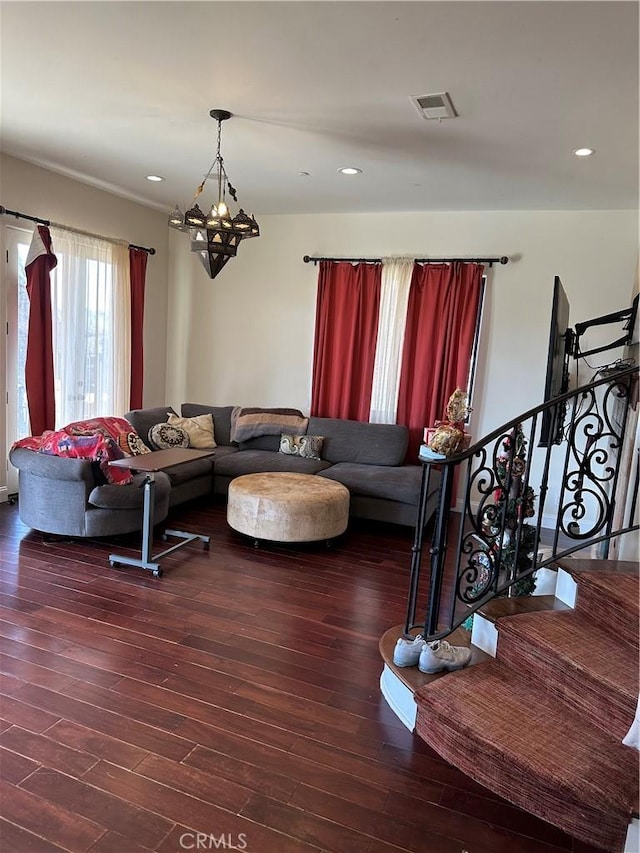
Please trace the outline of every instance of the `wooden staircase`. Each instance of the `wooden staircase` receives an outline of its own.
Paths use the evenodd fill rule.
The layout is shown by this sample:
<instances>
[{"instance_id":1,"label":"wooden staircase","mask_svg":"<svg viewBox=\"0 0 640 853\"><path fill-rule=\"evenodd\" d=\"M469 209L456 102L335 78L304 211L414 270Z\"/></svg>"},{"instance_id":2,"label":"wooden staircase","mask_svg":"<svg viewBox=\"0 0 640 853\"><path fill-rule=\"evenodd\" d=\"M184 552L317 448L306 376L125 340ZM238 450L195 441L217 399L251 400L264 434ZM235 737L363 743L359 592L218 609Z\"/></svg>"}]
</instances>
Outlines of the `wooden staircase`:
<instances>
[{"instance_id":1,"label":"wooden staircase","mask_svg":"<svg viewBox=\"0 0 640 853\"><path fill-rule=\"evenodd\" d=\"M553 598L494 599L479 618L489 619L498 633L495 659L475 649L472 665L461 671L436 677L423 675L419 684L412 670L396 670L406 687L412 687L417 708L414 731L444 758L484 786L518 806L555 825L580 840L604 850L622 853L631 819L637 812L638 782L638 752L620 743L632 723L638 699L639 587L638 565L573 559L564 561L564 588L576 586L575 606L569 607ZM387 667L391 636L380 644ZM448 640L461 643L459 632Z\"/></svg>"}]
</instances>

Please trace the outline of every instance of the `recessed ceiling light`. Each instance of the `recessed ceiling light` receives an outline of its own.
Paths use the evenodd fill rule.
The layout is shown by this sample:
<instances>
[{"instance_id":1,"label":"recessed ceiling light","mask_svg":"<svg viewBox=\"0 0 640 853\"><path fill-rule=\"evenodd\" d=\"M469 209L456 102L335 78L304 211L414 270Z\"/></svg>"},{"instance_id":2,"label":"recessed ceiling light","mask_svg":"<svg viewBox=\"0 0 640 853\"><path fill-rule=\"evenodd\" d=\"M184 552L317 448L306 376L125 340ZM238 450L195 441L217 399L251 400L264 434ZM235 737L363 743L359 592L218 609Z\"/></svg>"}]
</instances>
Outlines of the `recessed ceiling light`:
<instances>
[{"instance_id":1,"label":"recessed ceiling light","mask_svg":"<svg viewBox=\"0 0 640 853\"><path fill-rule=\"evenodd\" d=\"M336 170L340 173L346 175L354 175L363 173L361 169L354 167L343 167Z\"/></svg>"},{"instance_id":2,"label":"recessed ceiling light","mask_svg":"<svg viewBox=\"0 0 640 853\"><path fill-rule=\"evenodd\" d=\"M578 148L573 151L574 155L581 157L587 157L593 155L595 152L595 150L590 148Z\"/></svg>"},{"instance_id":3,"label":"recessed ceiling light","mask_svg":"<svg viewBox=\"0 0 640 853\"><path fill-rule=\"evenodd\" d=\"M165 178L161 176L151 174L146 176L146 180L153 182L161 182L165 180Z\"/></svg>"}]
</instances>

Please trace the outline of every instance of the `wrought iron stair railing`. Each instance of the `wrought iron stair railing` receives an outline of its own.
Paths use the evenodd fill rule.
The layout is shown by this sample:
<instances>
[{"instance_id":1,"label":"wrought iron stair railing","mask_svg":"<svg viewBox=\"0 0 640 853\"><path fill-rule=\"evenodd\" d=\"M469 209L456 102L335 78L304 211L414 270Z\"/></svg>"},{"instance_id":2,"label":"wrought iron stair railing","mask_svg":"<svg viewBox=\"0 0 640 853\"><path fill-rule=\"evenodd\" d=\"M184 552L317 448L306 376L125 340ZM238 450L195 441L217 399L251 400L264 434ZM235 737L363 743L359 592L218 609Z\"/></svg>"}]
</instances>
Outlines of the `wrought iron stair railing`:
<instances>
[{"instance_id":1,"label":"wrought iron stair railing","mask_svg":"<svg viewBox=\"0 0 640 853\"><path fill-rule=\"evenodd\" d=\"M418 628L427 641L446 637L493 597L531 592L535 572L585 547L598 550L596 556L607 559L612 539L638 529L636 517L638 486L638 460L632 477L633 444L638 418L634 408L638 385L638 367L616 371L527 412L499 428L461 454L442 461L424 461L421 492L411 562L410 585L404 631L407 636ZM422 565L428 499L434 470L439 470L438 504L432 528L428 572ZM538 445L544 420L544 434L555 438L544 446ZM451 509L455 493L459 510Z\"/></svg>"}]
</instances>

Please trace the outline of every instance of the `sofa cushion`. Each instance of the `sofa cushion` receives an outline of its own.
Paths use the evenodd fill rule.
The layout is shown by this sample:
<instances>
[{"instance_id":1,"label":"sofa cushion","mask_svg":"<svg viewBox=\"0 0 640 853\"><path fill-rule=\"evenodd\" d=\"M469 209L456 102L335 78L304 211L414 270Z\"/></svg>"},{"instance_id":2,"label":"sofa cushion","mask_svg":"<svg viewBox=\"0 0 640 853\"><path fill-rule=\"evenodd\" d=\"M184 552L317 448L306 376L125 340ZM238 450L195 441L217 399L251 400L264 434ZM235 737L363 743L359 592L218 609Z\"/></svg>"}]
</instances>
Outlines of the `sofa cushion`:
<instances>
[{"instance_id":1,"label":"sofa cushion","mask_svg":"<svg viewBox=\"0 0 640 853\"><path fill-rule=\"evenodd\" d=\"M88 502L93 506L106 509L117 509L121 510L143 508L144 491L143 486L146 474L135 474L131 484L123 485L115 485L109 484L97 486L91 491L88 497ZM166 499L169 494L171 486L169 479L163 472L156 472L155 477L155 503Z\"/></svg>"},{"instance_id":2,"label":"sofa cushion","mask_svg":"<svg viewBox=\"0 0 640 853\"><path fill-rule=\"evenodd\" d=\"M329 463L321 460L307 459L268 451L252 450L246 450L225 456L215 461L215 475L234 477L246 474L273 472L288 472L310 474L314 474L329 467Z\"/></svg>"},{"instance_id":3,"label":"sofa cushion","mask_svg":"<svg viewBox=\"0 0 640 853\"><path fill-rule=\"evenodd\" d=\"M154 449L152 445L149 443L148 436L150 428L158 423L167 422L169 413L177 414L170 406L163 406L134 410L126 413L125 418L133 426L136 431L150 448Z\"/></svg>"},{"instance_id":4,"label":"sofa cushion","mask_svg":"<svg viewBox=\"0 0 640 853\"><path fill-rule=\"evenodd\" d=\"M169 424L183 429L188 435L190 447L198 449L209 449L217 447L214 435L214 427L213 416L209 413L191 417L180 417L171 413L168 416Z\"/></svg>"},{"instance_id":5,"label":"sofa cushion","mask_svg":"<svg viewBox=\"0 0 640 853\"><path fill-rule=\"evenodd\" d=\"M352 494L398 501L404 503L417 505L419 501L422 471L422 465L405 465L399 466L371 465L344 462L338 463L323 471L318 475L338 481L347 487Z\"/></svg>"},{"instance_id":6,"label":"sofa cushion","mask_svg":"<svg viewBox=\"0 0 640 853\"><path fill-rule=\"evenodd\" d=\"M323 458L332 463L352 462L372 465L393 466L402 465L406 453L408 442L408 430L405 426L392 424L376 424L329 418L310 417L307 434L324 435Z\"/></svg>"},{"instance_id":7,"label":"sofa cushion","mask_svg":"<svg viewBox=\"0 0 640 853\"><path fill-rule=\"evenodd\" d=\"M254 438L242 442L238 445L240 450L264 450L278 453L280 445L280 434L277 435L267 435Z\"/></svg>"},{"instance_id":8,"label":"sofa cushion","mask_svg":"<svg viewBox=\"0 0 640 853\"><path fill-rule=\"evenodd\" d=\"M239 448L234 445L218 445L215 450L214 463L215 464L226 456L235 454L239 452Z\"/></svg>"},{"instance_id":9,"label":"sofa cushion","mask_svg":"<svg viewBox=\"0 0 640 853\"><path fill-rule=\"evenodd\" d=\"M195 417L204 414L212 414L214 423L214 435L218 446L232 444L230 435L231 431L231 415L235 407L233 406L213 406L191 403L183 403L181 407L181 413L183 417Z\"/></svg>"},{"instance_id":10,"label":"sofa cushion","mask_svg":"<svg viewBox=\"0 0 640 853\"><path fill-rule=\"evenodd\" d=\"M213 460L210 456L209 458L198 459L180 464L174 468L167 469L165 473L168 475L172 486L180 485L191 480L210 475L213 473Z\"/></svg>"}]
</instances>

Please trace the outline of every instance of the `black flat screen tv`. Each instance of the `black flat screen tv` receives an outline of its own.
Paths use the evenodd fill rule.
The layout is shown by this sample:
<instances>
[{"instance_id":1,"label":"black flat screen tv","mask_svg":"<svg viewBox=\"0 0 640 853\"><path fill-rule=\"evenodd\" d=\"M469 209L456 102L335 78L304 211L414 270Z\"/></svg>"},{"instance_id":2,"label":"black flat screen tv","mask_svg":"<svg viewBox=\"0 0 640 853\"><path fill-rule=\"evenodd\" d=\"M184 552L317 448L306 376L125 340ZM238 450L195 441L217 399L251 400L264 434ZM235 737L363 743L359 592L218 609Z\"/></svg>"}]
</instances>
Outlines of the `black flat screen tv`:
<instances>
[{"instance_id":1,"label":"black flat screen tv","mask_svg":"<svg viewBox=\"0 0 640 853\"><path fill-rule=\"evenodd\" d=\"M567 392L569 384L569 359L573 334L569 326L570 306L560 278L555 276L554 283L544 395L545 403ZM538 446L543 447L561 443L564 425L565 405L561 404L555 409L548 409L543 412L541 431Z\"/></svg>"}]
</instances>

